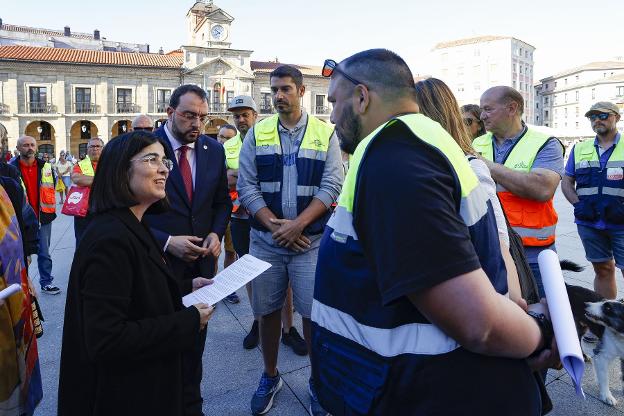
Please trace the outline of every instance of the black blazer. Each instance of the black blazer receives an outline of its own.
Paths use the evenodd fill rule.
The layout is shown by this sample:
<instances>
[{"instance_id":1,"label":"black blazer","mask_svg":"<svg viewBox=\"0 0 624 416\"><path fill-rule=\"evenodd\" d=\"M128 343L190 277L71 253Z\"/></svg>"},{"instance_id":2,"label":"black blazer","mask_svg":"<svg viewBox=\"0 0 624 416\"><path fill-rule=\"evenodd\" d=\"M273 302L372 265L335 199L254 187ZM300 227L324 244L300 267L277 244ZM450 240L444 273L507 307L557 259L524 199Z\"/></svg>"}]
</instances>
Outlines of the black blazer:
<instances>
[{"instance_id":1,"label":"black blazer","mask_svg":"<svg viewBox=\"0 0 624 416\"><path fill-rule=\"evenodd\" d=\"M139 222L128 208L94 216L84 235L73 261L68 285L61 356L58 398L58 416L120 415L183 415L182 353L191 349L199 343L199 313L194 307L183 308L177 282L166 264L163 255L146 225Z\"/></svg>"},{"instance_id":2,"label":"black blazer","mask_svg":"<svg viewBox=\"0 0 624 416\"><path fill-rule=\"evenodd\" d=\"M222 239L229 221L232 207L227 184L227 172L223 147L215 140L202 134L195 143L195 186L192 203L189 202L174 152L164 130L164 124L153 133L160 138L165 150L166 156L174 162L174 167L170 174L166 184L166 192L171 208L168 212L157 215L147 215L146 218L161 248L165 245L169 236L184 235L190 235L205 238L209 233L214 232ZM191 291L191 279L197 276L197 264L189 263L171 255L167 255L168 262L172 267L174 274L182 279L183 295Z\"/></svg>"}]
</instances>

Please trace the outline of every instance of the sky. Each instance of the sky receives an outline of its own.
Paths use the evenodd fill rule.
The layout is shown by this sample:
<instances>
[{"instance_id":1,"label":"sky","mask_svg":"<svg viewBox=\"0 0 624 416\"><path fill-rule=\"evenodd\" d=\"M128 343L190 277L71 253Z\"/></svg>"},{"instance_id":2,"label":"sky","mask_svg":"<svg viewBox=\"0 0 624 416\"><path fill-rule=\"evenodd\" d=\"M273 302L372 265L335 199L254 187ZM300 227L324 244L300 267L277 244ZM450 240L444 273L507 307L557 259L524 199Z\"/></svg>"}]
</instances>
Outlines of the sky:
<instances>
[{"instance_id":1,"label":"sky","mask_svg":"<svg viewBox=\"0 0 624 416\"><path fill-rule=\"evenodd\" d=\"M430 51L439 42L475 36L492 35L513 36L535 46L534 81L585 63L624 56L624 45L621 41L621 23L624 19L624 9L617 1L593 4L576 0L529 0L512 2L503 0L479 0L475 1L439 0L430 1L368 0L353 1L325 0L304 1L294 0L215 0L215 4L234 17L230 39L233 48L253 50L252 60L272 60L277 58L284 63L319 65L328 57L339 61L360 50L382 47L395 51L407 61L415 75L430 74ZM166 52L187 43L184 21L188 9L195 3L191 0L166 1L162 0L110 0L99 2L71 0L42 1L24 0L17 2L0 0L0 17L5 23L61 30L66 24L74 31L92 33L96 28L109 40L150 44L150 50L155 52L162 46Z\"/></svg>"}]
</instances>

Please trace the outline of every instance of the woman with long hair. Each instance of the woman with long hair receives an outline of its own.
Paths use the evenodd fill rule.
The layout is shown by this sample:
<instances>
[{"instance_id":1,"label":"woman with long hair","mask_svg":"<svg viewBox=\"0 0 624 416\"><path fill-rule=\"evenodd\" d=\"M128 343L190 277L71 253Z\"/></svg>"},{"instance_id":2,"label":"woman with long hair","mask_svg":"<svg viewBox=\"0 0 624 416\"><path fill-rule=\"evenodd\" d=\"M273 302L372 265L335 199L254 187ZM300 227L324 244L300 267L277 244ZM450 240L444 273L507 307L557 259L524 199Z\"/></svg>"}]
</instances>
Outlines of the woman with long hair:
<instances>
[{"instance_id":1,"label":"woman with long hair","mask_svg":"<svg viewBox=\"0 0 624 416\"><path fill-rule=\"evenodd\" d=\"M469 131L472 140L486 133L483 121L480 119L481 109L479 105L473 104L468 104L461 107L461 111L463 119Z\"/></svg>"},{"instance_id":2,"label":"woman with long hair","mask_svg":"<svg viewBox=\"0 0 624 416\"><path fill-rule=\"evenodd\" d=\"M464 122L456 99L449 87L441 80L434 78L429 78L415 83L416 97L421 113L439 123L453 138L468 157L470 165L477 176L481 184L487 192L495 214L497 227L501 248L501 252L507 271L507 280L510 299L517 303L522 299L517 271L509 250L509 238L506 221L500 203L496 194L496 186L485 163L476 157L476 152L472 146L472 138L467 126Z\"/></svg>"}]
</instances>

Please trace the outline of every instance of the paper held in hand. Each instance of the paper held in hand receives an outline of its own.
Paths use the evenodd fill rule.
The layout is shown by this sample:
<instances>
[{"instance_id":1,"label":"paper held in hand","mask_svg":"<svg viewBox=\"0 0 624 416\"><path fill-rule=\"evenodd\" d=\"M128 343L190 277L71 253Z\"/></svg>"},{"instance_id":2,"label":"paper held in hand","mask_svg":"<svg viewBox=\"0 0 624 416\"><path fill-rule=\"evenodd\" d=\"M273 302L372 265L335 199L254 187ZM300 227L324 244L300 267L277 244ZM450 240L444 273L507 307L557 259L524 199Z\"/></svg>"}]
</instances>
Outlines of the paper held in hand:
<instances>
[{"instance_id":1,"label":"paper held in hand","mask_svg":"<svg viewBox=\"0 0 624 416\"><path fill-rule=\"evenodd\" d=\"M585 397L582 387L582 380L584 372L584 360L566 288L557 254L551 250L543 250L537 257L547 302L561 361L565 369L573 381L577 395Z\"/></svg>"},{"instance_id":2,"label":"paper held in hand","mask_svg":"<svg viewBox=\"0 0 624 416\"><path fill-rule=\"evenodd\" d=\"M183 297L183 304L187 307L195 304L202 303L209 305L215 304L240 288L252 280L272 266L268 263L258 259L251 255L247 254L219 273L214 278L212 284L203 287Z\"/></svg>"}]
</instances>

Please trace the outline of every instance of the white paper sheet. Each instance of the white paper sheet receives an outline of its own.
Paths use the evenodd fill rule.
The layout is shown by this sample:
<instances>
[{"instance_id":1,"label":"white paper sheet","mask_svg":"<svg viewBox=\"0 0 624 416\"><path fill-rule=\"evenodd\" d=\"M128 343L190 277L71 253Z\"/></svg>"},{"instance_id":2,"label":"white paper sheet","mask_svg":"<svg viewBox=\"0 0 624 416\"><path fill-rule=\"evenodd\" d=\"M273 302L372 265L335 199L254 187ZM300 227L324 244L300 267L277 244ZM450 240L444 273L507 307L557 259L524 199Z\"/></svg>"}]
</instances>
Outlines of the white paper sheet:
<instances>
[{"instance_id":1,"label":"white paper sheet","mask_svg":"<svg viewBox=\"0 0 624 416\"><path fill-rule=\"evenodd\" d=\"M13 284L0 291L0 299L5 299L12 295L21 291L21 286L18 284Z\"/></svg>"},{"instance_id":2,"label":"white paper sheet","mask_svg":"<svg viewBox=\"0 0 624 416\"><path fill-rule=\"evenodd\" d=\"M582 387L582 381L584 370L584 360L576 329L572 312L557 254L551 250L543 250L538 257L538 262L548 306L549 311L562 364L574 383L577 395L585 397Z\"/></svg>"},{"instance_id":3,"label":"white paper sheet","mask_svg":"<svg viewBox=\"0 0 624 416\"><path fill-rule=\"evenodd\" d=\"M272 266L268 263L260 260L251 255L247 254L216 275L213 280L213 284L203 287L183 297L183 303L186 307L199 303L213 305L240 288L252 280Z\"/></svg>"}]
</instances>

